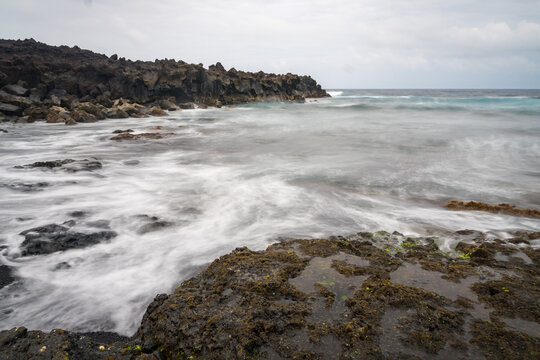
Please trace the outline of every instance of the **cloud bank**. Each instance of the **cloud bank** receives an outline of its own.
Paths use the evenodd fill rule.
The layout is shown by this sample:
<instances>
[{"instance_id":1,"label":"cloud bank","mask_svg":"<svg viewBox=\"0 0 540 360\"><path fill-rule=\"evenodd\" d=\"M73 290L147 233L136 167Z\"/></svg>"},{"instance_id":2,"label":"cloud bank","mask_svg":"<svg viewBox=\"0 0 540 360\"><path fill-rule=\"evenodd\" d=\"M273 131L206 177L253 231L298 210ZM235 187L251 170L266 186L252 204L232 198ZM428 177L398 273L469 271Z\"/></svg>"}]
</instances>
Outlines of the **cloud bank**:
<instances>
[{"instance_id":1,"label":"cloud bank","mask_svg":"<svg viewBox=\"0 0 540 360\"><path fill-rule=\"evenodd\" d=\"M495 0L486 5L476 1L460 0L445 2L423 0L397 1L347 0L214 0L183 1L167 0L144 1L98 0L20 0L16 2L0 0L3 4L0 16L0 33L3 38L30 38L56 45L76 45L109 55L115 53L133 59L173 58L208 65L220 61L227 67L256 71L310 74L328 88L540 88L540 2L524 0L512 2Z\"/></svg>"}]
</instances>

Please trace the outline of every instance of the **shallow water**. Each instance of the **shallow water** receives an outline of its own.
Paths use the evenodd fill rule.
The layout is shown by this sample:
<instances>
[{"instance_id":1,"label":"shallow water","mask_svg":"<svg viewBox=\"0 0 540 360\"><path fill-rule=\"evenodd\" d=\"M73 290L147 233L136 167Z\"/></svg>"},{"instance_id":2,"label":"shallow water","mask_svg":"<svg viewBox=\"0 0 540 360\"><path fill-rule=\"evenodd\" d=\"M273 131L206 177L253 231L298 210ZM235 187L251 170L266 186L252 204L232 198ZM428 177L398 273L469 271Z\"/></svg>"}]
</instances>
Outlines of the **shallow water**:
<instances>
[{"instance_id":1,"label":"shallow water","mask_svg":"<svg viewBox=\"0 0 540 360\"><path fill-rule=\"evenodd\" d=\"M239 246L262 249L280 237L312 237L368 231L386 230L415 235L445 235L458 229L474 229L502 236L514 229L540 230L540 220L475 212L451 212L442 207L450 199L482 201L492 203L508 202L524 208L540 208L540 92L497 91L344 91L336 97L299 104L251 104L232 108L178 111L160 118L111 120L68 127L56 124L1 124L9 133L0 132L0 246L5 246L0 261L14 268L19 281L0 290L0 322L2 329L21 325L36 329L67 328L80 331L108 330L131 335L137 328L147 305L157 293L169 292L205 264ZM77 223L73 229L82 232L96 231L96 221L103 220L119 235L108 242L87 248L31 257L19 257L20 232L41 225L64 222L73 218ZM61 170L17 169L13 166L54 159L89 159L94 157L103 163L103 168L89 172L67 173ZM117 142L109 140L114 129L130 129L140 132L171 132L175 135L161 139ZM147 218L154 216L172 225L141 234ZM81 210L87 215L76 218L68 214Z\"/></svg>"}]
</instances>

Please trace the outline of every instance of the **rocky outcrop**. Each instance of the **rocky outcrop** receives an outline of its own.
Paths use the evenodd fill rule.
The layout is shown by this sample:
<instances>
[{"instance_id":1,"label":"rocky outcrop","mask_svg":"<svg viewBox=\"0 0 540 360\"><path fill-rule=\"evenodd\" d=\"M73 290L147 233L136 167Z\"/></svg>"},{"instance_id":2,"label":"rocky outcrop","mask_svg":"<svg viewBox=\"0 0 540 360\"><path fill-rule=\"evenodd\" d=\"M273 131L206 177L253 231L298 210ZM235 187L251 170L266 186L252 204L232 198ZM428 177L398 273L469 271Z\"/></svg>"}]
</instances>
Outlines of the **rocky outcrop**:
<instances>
[{"instance_id":1,"label":"rocky outcrop","mask_svg":"<svg viewBox=\"0 0 540 360\"><path fill-rule=\"evenodd\" d=\"M282 75L238 71L233 68L227 71L219 62L206 69L202 66L173 60L133 61L115 56L109 57L76 47L51 46L31 40L0 40L0 114L19 117L21 123L44 119L50 122L62 122L71 124L94 121L106 118L142 117L151 115L158 116L163 115L162 111L199 107L218 106L253 101L301 101L308 97L321 97L329 95L311 77L290 74Z\"/></svg>"},{"instance_id":2,"label":"rocky outcrop","mask_svg":"<svg viewBox=\"0 0 540 360\"><path fill-rule=\"evenodd\" d=\"M19 234L25 237L21 245L21 252L22 256L38 255L49 254L54 252L86 247L100 243L111 239L117 236L116 232L107 230L90 233L83 233L74 231L69 228L76 223L73 221L68 221L61 225L55 224L50 224L23 231Z\"/></svg>"},{"instance_id":3,"label":"rocky outcrop","mask_svg":"<svg viewBox=\"0 0 540 360\"><path fill-rule=\"evenodd\" d=\"M466 230L447 235L457 242L455 251L441 252L434 237L407 237L395 232L364 233L313 240L288 240L273 245L263 252L240 248L216 260L197 276L180 284L172 294L158 294L148 308L137 333L130 339L99 338L59 330L45 333L18 328L0 332L0 357L7 359L56 359L59 353L70 359L419 359L537 359L540 355L540 308L537 303L540 295L539 274L540 250L530 246L540 233L515 232L514 237L505 240L491 239L481 232Z\"/></svg>"},{"instance_id":4,"label":"rocky outcrop","mask_svg":"<svg viewBox=\"0 0 540 360\"><path fill-rule=\"evenodd\" d=\"M97 159L93 158L91 159L85 159L79 160L69 159L57 160L45 161L41 161L30 164L25 165L15 166L16 169L30 169L35 168L51 170L52 169L60 169L72 173L82 171L90 171L97 170L102 168L102 164Z\"/></svg>"}]
</instances>

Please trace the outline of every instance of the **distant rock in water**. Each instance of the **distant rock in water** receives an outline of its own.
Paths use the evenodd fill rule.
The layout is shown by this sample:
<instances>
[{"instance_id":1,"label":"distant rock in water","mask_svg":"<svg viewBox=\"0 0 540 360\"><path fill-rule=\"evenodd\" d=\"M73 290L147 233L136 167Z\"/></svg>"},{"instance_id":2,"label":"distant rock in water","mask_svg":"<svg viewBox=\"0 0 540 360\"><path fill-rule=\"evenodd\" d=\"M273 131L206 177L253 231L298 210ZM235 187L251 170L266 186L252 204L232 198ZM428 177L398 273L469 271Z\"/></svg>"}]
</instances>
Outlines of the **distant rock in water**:
<instances>
[{"instance_id":1,"label":"distant rock in water","mask_svg":"<svg viewBox=\"0 0 540 360\"><path fill-rule=\"evenodd\" d=\"M12 269L6 265L0 265L0 289L10 284L15 281L15 279L12 272Z\"/></svg>"},{"instance_id":2,"label":"distant rock in water","mask_svg":"<svg viewBox=\"0 0 540 360\"><path fill-rule=\"evenodd\" d=\"M78 248L82 248L94 245L113 238L117 235L115 231L101 231L88 234L71 231L70 228L74 223L72 220L61 225L54 224L50 224L26 230L19 234L25 237L21 245L22 253L23 256L48 254L55 252Z\"/></svg>"},{"instance_id":3,"label":"distant rock in water","mask_svg":"<svg viewBox=\"0 0 540 360\"><path fill-rule=\"evenodd\" d=\"M219 63L206 69L200 64L196 65L174 60L138 61L125 60L114 55L109 57L76 47L51 46L31 40L0 40L0 114L10 117L25 117L19 122L30 122L41 119L51 123L63 123L71 125L108 118L163 116L170 110L212 106L220 107L224 105L254 101L302 101L308 97L324 97L329 95L311 77L291 74L279 75L260 72L254 73L239 71L233 68L228 71Z\"/></svg>"},{"instance_id":4,"label":"distant rock in water","mask_svg":"<svg viewBox=\"0 0 540 360\"><path fill-rule=\"evenodd\" d=\"M535 218L540 218L540 211L535 209L522 209L510 204L503 203L496 205L492 205L481 202L472 201L466 202L453 200L445 205L446 208L453 210L486 211L486 212L497 213L516 216L521 216Z\"/></svg>"},{"instance_id":5,"label":"distant rock in water","mask_svg":"<svg viewBox=\"0 0 540 360\"><path fill-rule=\"evenodd\" d=\"M102 167L102 163L95 159L72 160L74 159L66 159L62 160L42 161L22 166L16 166L15 168L19 169L30 168L38 168L51 169L60 168L68 172L91 171L103 168Z\"/></svg>"}]
</instances>

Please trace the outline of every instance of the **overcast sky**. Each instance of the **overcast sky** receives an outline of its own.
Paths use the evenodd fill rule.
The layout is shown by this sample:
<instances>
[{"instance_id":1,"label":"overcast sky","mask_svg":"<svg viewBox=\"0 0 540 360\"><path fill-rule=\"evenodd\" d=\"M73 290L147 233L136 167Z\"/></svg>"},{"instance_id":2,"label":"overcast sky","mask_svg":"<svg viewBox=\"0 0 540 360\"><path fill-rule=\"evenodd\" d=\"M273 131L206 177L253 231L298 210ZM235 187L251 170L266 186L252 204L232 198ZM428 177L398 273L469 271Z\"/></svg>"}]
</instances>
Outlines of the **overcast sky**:
<instances>
[{"instance_id":1,"label":"overcast sky","mask_svg":"<svg viewBox=\"0 0 540 360\"><path fill-rule=\"evenodd\" d=\"M14 39L32 38L53 45L75 45L109 55L115 53L130 59L153 60L157 58L174 58L207 66L219 61L227 68L234 67L241 70L309 74L326 88L540 88L540 0L449 0L439 1L417 0L390 1L376 0L86 0L0 0L0 37Z\"/></svg>"}]
</instances>

